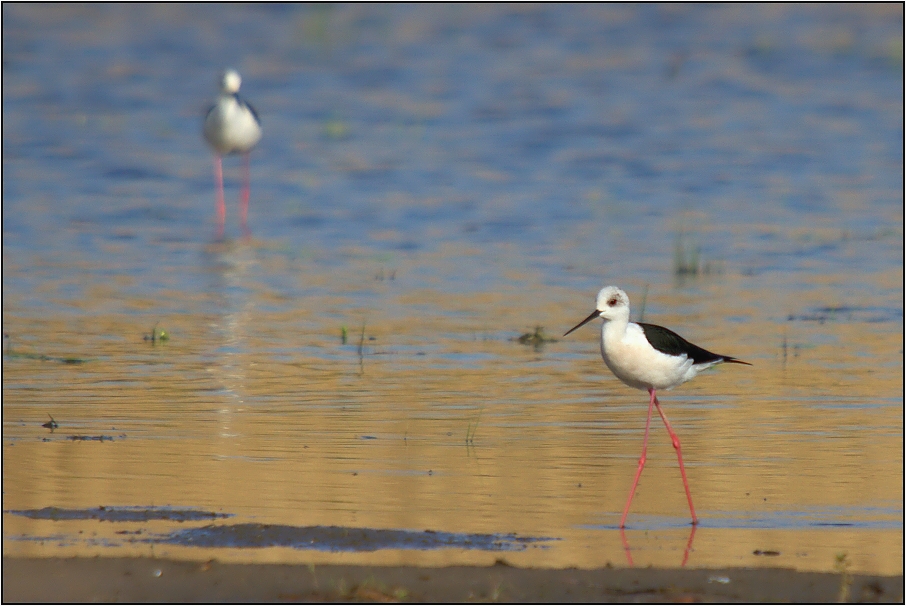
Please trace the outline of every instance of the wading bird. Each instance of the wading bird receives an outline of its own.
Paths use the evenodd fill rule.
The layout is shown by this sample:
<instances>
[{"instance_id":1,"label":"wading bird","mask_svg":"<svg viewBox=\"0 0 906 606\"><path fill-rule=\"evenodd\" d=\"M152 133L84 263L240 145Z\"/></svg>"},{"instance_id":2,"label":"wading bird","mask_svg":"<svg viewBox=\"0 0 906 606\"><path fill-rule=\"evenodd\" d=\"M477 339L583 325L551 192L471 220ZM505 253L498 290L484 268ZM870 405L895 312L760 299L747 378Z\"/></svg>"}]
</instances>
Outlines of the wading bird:
<instances>
[{"instance_id":1,"label":"wading bird","mask_svg":"<svg viewBox=\"0 0 906 606\"><path fill-rule=\"evenodd\" d=\"M239 153L243 154L244 176L240 204L240 221L243 231L247 231L247 218L250 193L250 152L261 138L262 132L257 114L251 106L239 97L238 93L241 83L241 78L238 72L232 69L227 69L222 74L220 80L220 94L216 102L208 111L204 121L203 132L205 139L214 152L215 183L217 188L217 211L219 232L222 236L225 219L225 210L222 163L222 156Z\"/></svg>"},{"instance_id":2,"label":"wading bird","mask_svg":"<svg viewBox=\"0 0 906 606\"><path fill-rule=\"evenodd\" d=\"M656 394L657 389L670 389L690 380L702 371L720 363L750 364L732 357L712 353L687 341L669 329L651 324L630 322L629 298L624 291L614 286L607 286L598 292L595 311L573 328L566 332L564 337L597 317L603 319L600 348L604 362L615 376L630 387L647 390L650 398L641 455L636 473L620 523L620 528L624 528L629 509L646 460L647 445L653 406L656 408L666 427L676 451L693 524L698 524L684 467L679 440L661 409Z\"/></svg>"}]
</instances>

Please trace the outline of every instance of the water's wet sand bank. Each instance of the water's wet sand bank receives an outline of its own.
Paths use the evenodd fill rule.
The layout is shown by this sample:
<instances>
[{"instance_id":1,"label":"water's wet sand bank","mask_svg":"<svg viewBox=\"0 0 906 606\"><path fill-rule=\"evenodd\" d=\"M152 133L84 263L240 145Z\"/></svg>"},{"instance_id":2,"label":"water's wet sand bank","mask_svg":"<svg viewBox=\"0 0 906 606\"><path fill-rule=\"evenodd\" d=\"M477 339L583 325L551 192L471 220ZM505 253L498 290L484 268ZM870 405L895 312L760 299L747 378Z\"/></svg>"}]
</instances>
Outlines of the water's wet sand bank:
<instances>
[{"instance_id":1,"label":"water's wet sand bank","mask_svg":"<svg viewBox=\"0 0 906 606\"><path fill-rule=\"evenodd\" d=\"M86 558L60 559L3 558L3 602L227 602L279 602L344 600L453 602L474 601L533 602L836 602L848 585L847 601L892 603L903 602L904 576L850 575L847 582L841 574L805 572L783 569L623 569L619 568L554 570L510 567L504 560L492 567L458 567L430 568L333 565L317 566L273 564L230 564L213 561L203 563L142 558Z\"/></svg>"}]
</instances>

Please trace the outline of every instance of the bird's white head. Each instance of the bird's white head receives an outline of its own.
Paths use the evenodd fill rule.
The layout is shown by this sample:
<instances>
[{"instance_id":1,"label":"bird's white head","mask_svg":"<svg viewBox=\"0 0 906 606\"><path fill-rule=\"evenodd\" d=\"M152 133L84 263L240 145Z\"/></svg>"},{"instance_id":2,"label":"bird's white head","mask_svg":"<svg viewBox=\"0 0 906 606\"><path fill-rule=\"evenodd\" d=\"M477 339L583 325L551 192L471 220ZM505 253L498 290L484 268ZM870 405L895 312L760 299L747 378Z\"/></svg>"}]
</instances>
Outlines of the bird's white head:
<instances>
[{"instance_id":1,"label":"bird's white head","mask_svg":"<svg viewBox=\"0 0 906 606\"><path fill-rule=\"evenodd\" d=\"M622 290L614 286L608 286L601 289L597 295L596 304L596 309L590 315L577 325L565 333L564 337L594 319L599 317L606 321L617 320L628 321L629 317L629 299L627 294Z\"/></svg>"},{"instance_id":2,"label":"bird's white head","mask_svg":"<svg viewBox=\"0 0 906 606\"><path fill-rule=\"evenodd\" d=\"M611 320L629 316L629 299L627 294L622 290L615 286L608 286L601 289L597 295L596 304L596 309L599 313L599 316L607 320Z\"/></svg>"},{"instance_id":3,"label":"bird's white head","mask_svg":"<svg viewBox=\"0 0 906 606\"><path fill-rule=\"evenodd\" d=\"M234 69L225 69L221 76L220 83L221 91L225 94L234 94L238 92L241 85L241 75Z\"/></svg>"}]
</instances>

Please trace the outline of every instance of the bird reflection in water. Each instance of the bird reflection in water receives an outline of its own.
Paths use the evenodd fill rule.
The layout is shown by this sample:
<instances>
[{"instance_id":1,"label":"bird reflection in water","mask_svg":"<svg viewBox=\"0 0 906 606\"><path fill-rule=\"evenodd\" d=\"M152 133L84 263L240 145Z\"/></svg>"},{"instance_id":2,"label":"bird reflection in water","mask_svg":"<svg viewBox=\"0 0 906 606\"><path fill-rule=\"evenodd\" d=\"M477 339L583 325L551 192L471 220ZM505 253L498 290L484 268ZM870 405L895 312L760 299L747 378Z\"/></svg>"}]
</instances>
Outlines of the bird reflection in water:
<instances>
[{"instance_id":1,"label":"bird reflection in water","mask_svg":"<svg viewBox=\"0 0 906 606\"><path fill-rule=\"evenodd\" d=\"M679 567L685 567L691 551L697 528L697 525L692 525L688 540L684 550L683 558ZM634 563L631 553L631 549L626 535L625 528L621 527L619 530L621 540L629 566L634 568Z\"/></svg>"}]
</instances>

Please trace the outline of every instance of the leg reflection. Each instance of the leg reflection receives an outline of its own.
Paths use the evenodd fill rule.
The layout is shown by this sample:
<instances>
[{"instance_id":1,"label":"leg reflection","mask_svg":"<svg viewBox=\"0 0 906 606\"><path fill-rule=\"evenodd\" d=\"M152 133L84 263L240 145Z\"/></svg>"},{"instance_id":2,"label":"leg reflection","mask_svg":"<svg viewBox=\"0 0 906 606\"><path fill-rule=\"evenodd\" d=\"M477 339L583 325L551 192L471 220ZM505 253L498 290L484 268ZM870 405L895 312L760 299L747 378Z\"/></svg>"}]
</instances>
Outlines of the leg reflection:
<instances>
[{"instance_id":1,"label":"leg reflection","mask_svg":"<svg viewBox=\"0 0 906 606\"><path fill-rule=\"evenodd\" d=\"M682 559L681 567L685 567L691 550L695 535L698 525L693 523L687 544L684 551L683 561Z\"/></svg>"},{"instance_id":2,"label":"leg reflection","mask_svg":"<svg viewBox=\"0 0 906 606\"><path fill-rule=\"evenodd\" d=\"M692 525L690 534L685 547L681 564L681 568L686 566L693 544L695 535L697 529L697 525ZM632 558L630 545L626 536L625 529L619 528L620 536L629 567L634 567L634 563Z\"/></svg>"},{"instance_id":3,"label":"leg reflection","mask_svg":"<svg viewBox=\"0 0 906 606\"><path fill-rule=\"evenodd\" d=\"M630 567L634 567L629 544L625 533L625 529L621 526L619 530L621 539L626 556L629 566Z\"/></svg>"}]
</instances>

